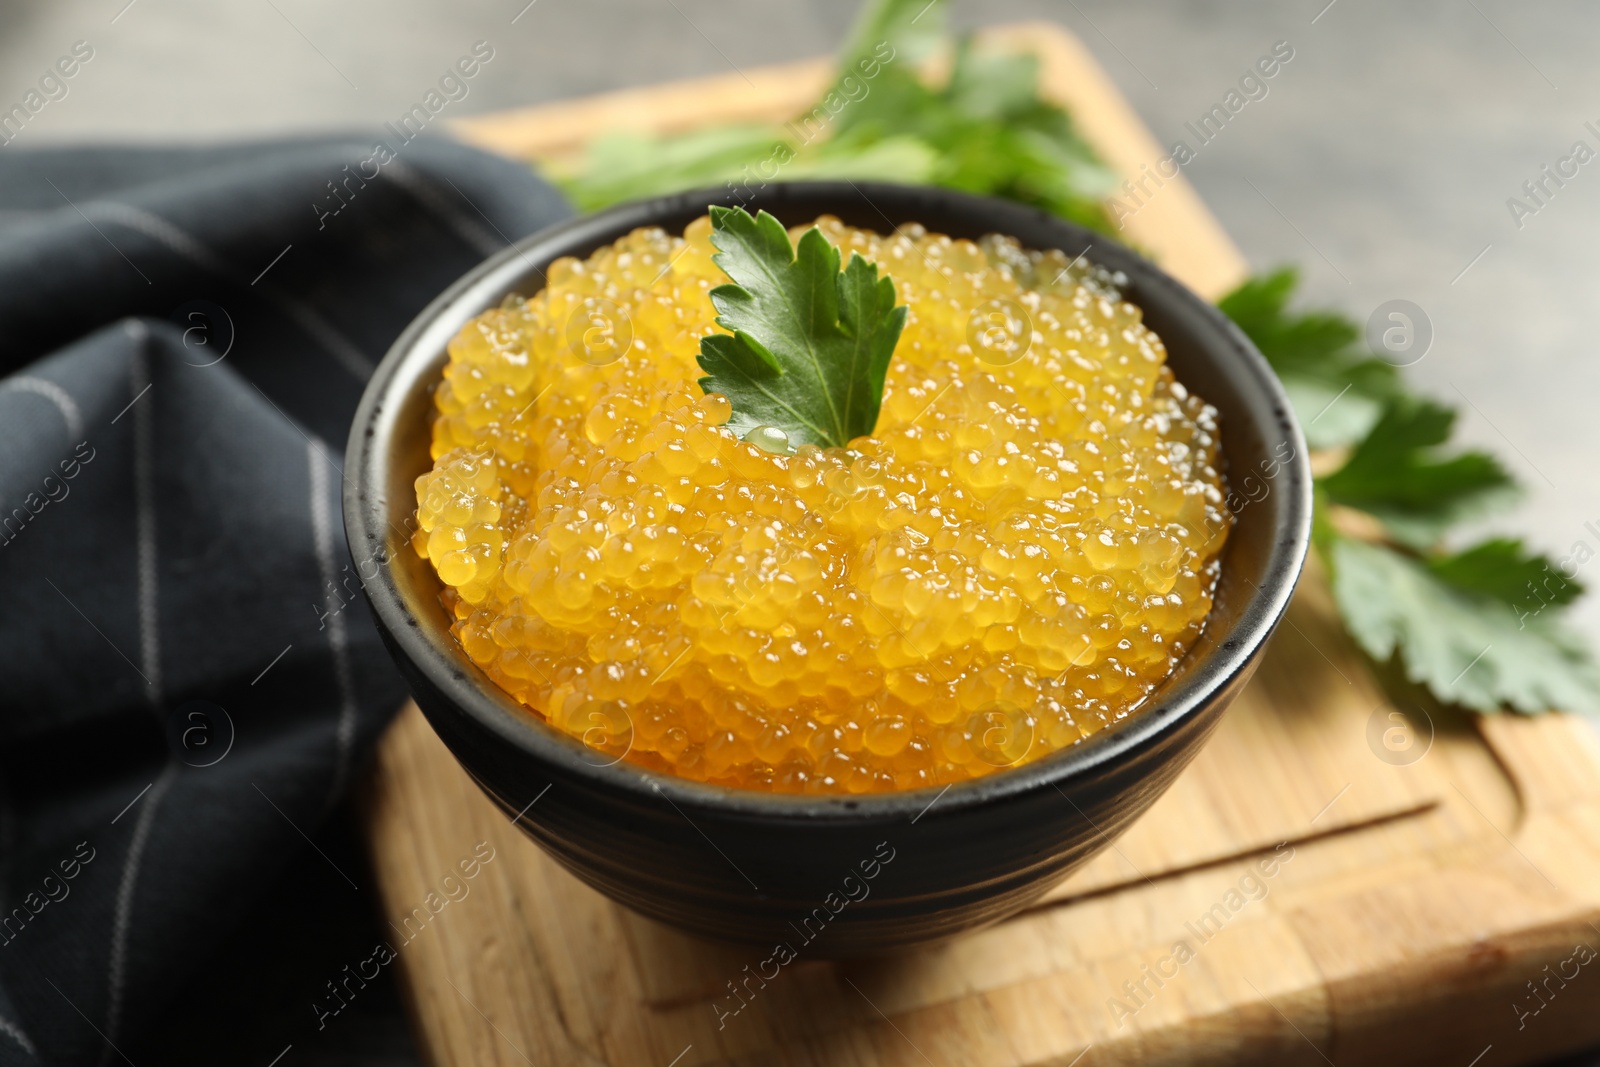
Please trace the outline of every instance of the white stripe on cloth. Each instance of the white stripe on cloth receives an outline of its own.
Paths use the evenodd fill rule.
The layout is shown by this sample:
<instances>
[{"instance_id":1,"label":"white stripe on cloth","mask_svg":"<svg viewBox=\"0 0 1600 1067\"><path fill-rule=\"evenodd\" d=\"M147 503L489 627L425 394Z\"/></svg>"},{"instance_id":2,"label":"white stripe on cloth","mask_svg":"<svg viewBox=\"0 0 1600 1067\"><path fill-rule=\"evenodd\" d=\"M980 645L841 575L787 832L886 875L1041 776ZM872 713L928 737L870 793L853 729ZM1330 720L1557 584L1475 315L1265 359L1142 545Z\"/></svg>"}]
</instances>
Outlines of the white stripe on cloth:
<instances>
[{"instance_id":1,"label":"white stripe on cloth","mask_svg":"<svg viewBox=\"0 0 1600 1067\"><path fill-rule=\"evenodd\" d=\"M4 1017L0 1017L0 1034L4 1034L10 1037L27 1053L37 1059L38 1052L19 1025Z\"/></svg>"},{"instance_id":2,"label":"white stripe on cloth","mask_svg":"<svg viewBox=\"0 0 1600 1067\"><path fill-rule=\"evenodd\" d=\"M85 216L116 224L143 234L163 244L176 253L217 275L248 290L253 284L246 275L235 269L186 232L161 217L140 208L109 201L95 201L81 206ZM282 294L267 282L256 288L265 300L291 319L318 342L346 371L364 382L374 370L374 363L357 346L312 308L299 299Z\"/></svg>"},{"instance_id":3,"label":"white stripe on cloth","mask_svg":"<svg viewBox=\"0 0 1600 1067\"><path fill-rule=\"evenodd\" d=\"M82 439L84 426L81 410L74 399L60 386L53 382L33 376L14 376L0 383L0 391L6 390L33 393L43 397L50 401L57 407L66 423L70 437L75 441Z\"/></svg>"},{"instance_id":4,"label":"white stripe on cloth","mask_svg":"<svg viewBox=\"0 0 1600 1067\"><path fill-rule=\"evenodd\" d=\"M134 896L143 855L150 837L155 814L166 792L176 778L177 764L169 760L139 813L116 895L112 939L108 967L108 1003L104 1032L107 1042L100 1059L102 1065L108 1063L119 1034L126 978L126 957L128 933L131 927Z\"/></svg>"},{"instance_id":5,"label":"white stripe on cloth","mask_svg":"<svg viewBox=\"0 0 1600 1067\"><path fill-rule=\"evenodd\" d=\"M138 604L141 658L150 702L159 714L163 704L163 693L161 669L153 450L153 407L156 401L153 395L141 403L133 404L133 456L136 521ZM148 332L144 325L134 321L127 328L135 343L131 366L131 394L137 400L152 383L144 345Z\"/></svg>"},{"instance_id":6,"label":"white stripe on cloth","mask_svg":"<svg viewBox=\"0 0 1600 1067\"><path fill-rule=\"evenodd\" d=\"M348 652L348 633L342 613L344 601L337 593L330 485L327 468L333 464L322 443L308 438L308 459L310 479L310 514L315 548L324 589L322 598L326 632L340 699L340 710L336 728L335 770L327 803L331 808L342 791L348 771L357 711L353 678Z\"/></svg>"}]
</instances>

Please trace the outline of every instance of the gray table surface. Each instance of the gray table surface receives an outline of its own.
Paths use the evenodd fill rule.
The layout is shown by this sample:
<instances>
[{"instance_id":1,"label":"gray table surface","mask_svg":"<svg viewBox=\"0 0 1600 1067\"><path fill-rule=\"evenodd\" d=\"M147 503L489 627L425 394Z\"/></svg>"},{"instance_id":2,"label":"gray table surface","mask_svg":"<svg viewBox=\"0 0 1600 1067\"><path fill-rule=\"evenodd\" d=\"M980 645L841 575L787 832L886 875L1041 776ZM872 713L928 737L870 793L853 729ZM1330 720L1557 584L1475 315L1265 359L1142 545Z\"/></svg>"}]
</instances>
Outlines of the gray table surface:
<instances>
[{"instance_id":1,"label":"gray table surface","mask_svg":"<svg viewBox=\"0 0 1600 1067\"><path fill-rule=\"evenodd\" d=\"M1500 453L1529 489L1524 505L1489 528L1521 534L1559 557L1583 542L1600 551L1600 491L1592 470L1600 443L1600 364L1588 351L1600 323L1600 249L1582 235L1600 233L1600 161L1583 167L1534 214L1515 220L1507 202L1581 140L1600 151L1600 67L1593 62L1600 8L1573 0L1413 0L1402 5L1365 0L1217 0L1132 5L1106 0L995 0L955 4L960 25L1047 17L1082 36L1164 143L1186 135L1182 125L1211 108L1255 59L1285 39L1296 52L1263 99L1250 103L1186 171L1256 268L1301 263L1311 297L1363 318L1386 299L1408 298L1426 310L1436 334L1430 354L1408 372L1423 389L1463 408L1462 437ZM855 8L853 0L746 0L737 6L707 0L533 0L351 0L337 5L297 0L65 0L48 4L0 0L0 103L13 103L75 40L89 40L96 56L15 143L40 145L95 141L200 141L311 130L364 130L400 116L473 41L489 40L496 56L451 113L466 114L827 53L839 42ZM1591 597L1575 611L1578 624L1600 643L1600 597ZM1592 563L1579 578L1600 583Z\"/></svg>"}]
</instances>

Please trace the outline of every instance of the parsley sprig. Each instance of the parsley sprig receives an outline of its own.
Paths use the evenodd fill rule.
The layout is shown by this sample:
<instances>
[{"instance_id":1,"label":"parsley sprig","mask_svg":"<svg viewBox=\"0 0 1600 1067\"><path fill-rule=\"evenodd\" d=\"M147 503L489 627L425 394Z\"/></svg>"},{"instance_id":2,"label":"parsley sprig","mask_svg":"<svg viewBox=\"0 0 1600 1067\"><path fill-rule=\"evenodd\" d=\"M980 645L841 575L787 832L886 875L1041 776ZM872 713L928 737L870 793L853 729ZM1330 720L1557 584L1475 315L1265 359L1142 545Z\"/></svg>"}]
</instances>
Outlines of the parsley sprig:
<instances>
[{"instance_id":1,"label":"parsley sprig","mask_svg":"<svg viewBox=\"0 0 1600 1067\"><path fill-rule=\"evenodd\" d=\"M733 406L728 428L741 436L761 426L782 429L789 443L841 447L873 431L879 413L888 365L906 320L907 306L896 306L895 284L874 265L855 252L842 272L840 251L813 225L794 246L780 221L763 210L755 218L742 208L711 207L713 260L733 280L710 291L718 324L731 332L703 337L699 362L708 375L699 381L705 392L725 395Z\"/></svg>"},{"instance_id":2,"label":"parsley sprig","mask_svg":"<svg viewBox=\"0 0 1600 1067\"><path fill-rule=\"evenodd\" d=\"M1507 708L1526 713L1560 710L1600 713L1600 672L1586 643L1561 621L1561 610L1583 592L1581 585L1518 540L1494 536L1455 551L1446 547L1457 524L1486 514L1516 496L1516 482L1496 458L1481 451L1448 449L1456 411L1410 392L1393 367L1358 350L1356 325L1334 311L1292 312L1287 308L1296 277L1290 269L1249 281L1218 304L1252 337L1281 378L1303 424L1311 430L1331 420L1331 427L1307 436L1334 465L1316 480L1316 545L1331 571L1335 600L1348 633L1380 665L1393 662L1440 701L1487 713Z\"/></svg>"},{"instance_id":3,"label":"parsley sprig","mask_svg":"<svg viewBox=\"0 0 1600 1067\"><path fill-rule=\"evenodd\" d=\"M845 179L939 185L1023 201L1110 234L1116 231L1102 205L1118 181L1077 131L1065 110L1038 96L1038 60L1032 55L980 51L967 36L953 42L945 28L945 0L876 0L866 6L838 56L838 74L816 104L787 124L740 123L663 136L615 130L596 137L575 169L545 168L578 208L589 212L623 201L705 186L759 186L762 180ZM924 62L945 48L954 54L948 75L935 82L924 77Z\"/></svg>"}]
</instances>

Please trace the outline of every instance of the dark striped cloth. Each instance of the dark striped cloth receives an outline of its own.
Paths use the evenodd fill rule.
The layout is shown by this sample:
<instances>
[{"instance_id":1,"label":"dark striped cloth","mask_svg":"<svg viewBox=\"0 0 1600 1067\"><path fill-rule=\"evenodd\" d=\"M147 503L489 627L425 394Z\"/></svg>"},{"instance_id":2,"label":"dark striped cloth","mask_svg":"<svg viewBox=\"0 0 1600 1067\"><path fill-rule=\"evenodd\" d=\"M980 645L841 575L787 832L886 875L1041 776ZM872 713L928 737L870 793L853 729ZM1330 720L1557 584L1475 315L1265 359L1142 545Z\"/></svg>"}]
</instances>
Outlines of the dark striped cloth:
<instances>
[{"instance_id":1,"label":"dark striped cloth","mask_svg":"<svg viewBox=\"0 0 1600 1067\"><path fill-rule=\"evenodd\" d=\"M381 164L371 142L354 138L190 149L0 150L0 747L0 1065L141 1063L135 1050L169 1048L154 1028L184 1013L173 998L200 985L260 986L247 952L231 973L209 973L223 944L253 941L263 953L293 931L240 928L251 915L299 923L306 907L264 900L291 865L309 863L342 892L355 893L353 873L314 842L404 691L367 618L340 520L342 445L363 382L394 337L431 298L478 261L568 212L560 197L522 165L440 141L415 141ZM205 1062L250 1062L226 1047L211 1047ZM323 985L308 974L306 1002Z\"/></svg>"}]
</instances>

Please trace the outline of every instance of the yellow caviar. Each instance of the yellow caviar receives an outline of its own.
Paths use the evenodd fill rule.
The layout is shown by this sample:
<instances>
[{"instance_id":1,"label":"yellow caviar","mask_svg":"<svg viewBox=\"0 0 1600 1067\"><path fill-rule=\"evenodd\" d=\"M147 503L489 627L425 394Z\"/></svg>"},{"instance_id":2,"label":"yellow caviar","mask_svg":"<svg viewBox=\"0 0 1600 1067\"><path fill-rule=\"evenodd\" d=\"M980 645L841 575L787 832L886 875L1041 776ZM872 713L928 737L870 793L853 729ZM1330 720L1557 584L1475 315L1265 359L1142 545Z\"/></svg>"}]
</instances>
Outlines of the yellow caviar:
<instances>
[{"instance_id":1,"label":"yellow caviar","mask_svg":"<svg viewBox=\"0 0 1600 1067\"><path fill-rule=\"evenodd\" d=\"M910 316L895 352L875 433L843 449L787 448L781 431L761 430L742 442L726 429L729 401L699 388L698 339L718 329L708 291L728 279L713 262L708 218L691 224L682 238L643 228L589 257L552 263L544 291L479 316L450 343L433 436L434 469L418 479L417 551L435 565L461 647L505 690L557 728L583 739L591 763L630 762L689 778L770 792L857 793L912 789L974 778L1069 747L1135 712L1203 628L1231 518L1223 503L1216 412L1172 378L1163 346L1105 272L995 236L975 244L905 226L886 238L824 217L816 224L844 253L859 252L892 276Z\"/></svg>"}]
</instances>

